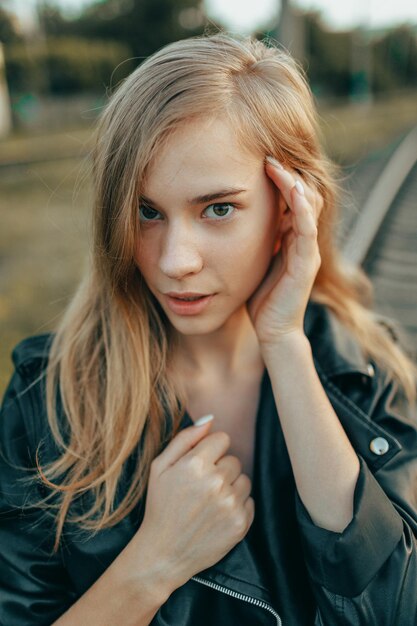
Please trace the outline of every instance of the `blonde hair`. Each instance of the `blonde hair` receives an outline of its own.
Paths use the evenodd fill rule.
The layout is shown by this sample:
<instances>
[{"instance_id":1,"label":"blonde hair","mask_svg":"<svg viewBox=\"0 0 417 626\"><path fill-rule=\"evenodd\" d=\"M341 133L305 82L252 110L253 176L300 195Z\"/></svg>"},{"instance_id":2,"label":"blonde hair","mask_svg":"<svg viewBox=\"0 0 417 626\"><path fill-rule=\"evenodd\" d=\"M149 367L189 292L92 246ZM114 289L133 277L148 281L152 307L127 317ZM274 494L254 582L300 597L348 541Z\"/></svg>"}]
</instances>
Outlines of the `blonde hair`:
<instances>
[{"instance_id":1,"label":"blonde hair","mask_svg":"<svg viewBox=\"0 0 417 626\"><path fill-rule=\"evenodd\" d=\"M56 534L54 550L58 549L65 521L94 532L117 524L138 504L146 489L151 463L177 430L184 410L184 398L169 375L174 336L168 320L145 284L134 261L134 244L138 232L137 201L150 163L173 131L190 118L222 115L231 122L243 145L276 158L319 189L324 199L318 237L322 262L310 297L327 305L356 337L365 354L380 364L404 389L410 402L415 400L415 365L371 312L372 286L361 269L347 266L336 247L333 230L338 221L334 167L321 152L314 102L303 72L286 52L253 39L218 34L182 40L166 46L142 63L113 94L98 123L93 156L95 203L93 219L94 245L90 267L54 335L47 371L47 413L51 431L63 454L44 468L37 454L39 477L51 490L43 505L56 507ZM126 461L134 461L126 493L118 493ZM89 505L76 512L72 505L83 495L90 496ZM45 505L51 495L58 496L58 503ZM57 411L57 397L63 410Z\"/></svg>"}]
</instances>

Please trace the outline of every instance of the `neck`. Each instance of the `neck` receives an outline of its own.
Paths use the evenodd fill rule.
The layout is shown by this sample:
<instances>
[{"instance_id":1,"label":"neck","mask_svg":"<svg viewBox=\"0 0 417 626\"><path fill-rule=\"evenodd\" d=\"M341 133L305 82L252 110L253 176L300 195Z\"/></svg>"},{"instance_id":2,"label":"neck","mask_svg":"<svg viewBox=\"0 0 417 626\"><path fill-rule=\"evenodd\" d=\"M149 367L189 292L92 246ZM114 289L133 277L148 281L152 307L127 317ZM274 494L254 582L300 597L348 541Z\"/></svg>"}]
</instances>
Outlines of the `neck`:
<instances>
[{"instance_id":1,"label":"neck","mask_svg":"<svg viewBox=\"0 0 417 626\"><path fill-rule=\"evenodd\" d=\"M183 375L192 374L193 378L212 377L224 380L236 377L249 369L253 371L253 367L263 367L262 359L256 334L245 306L233 314L222 327L211 333L203 335L178 335L177 351L174 357L176 367L180 367Z\"/></svg>"}]
</instances>

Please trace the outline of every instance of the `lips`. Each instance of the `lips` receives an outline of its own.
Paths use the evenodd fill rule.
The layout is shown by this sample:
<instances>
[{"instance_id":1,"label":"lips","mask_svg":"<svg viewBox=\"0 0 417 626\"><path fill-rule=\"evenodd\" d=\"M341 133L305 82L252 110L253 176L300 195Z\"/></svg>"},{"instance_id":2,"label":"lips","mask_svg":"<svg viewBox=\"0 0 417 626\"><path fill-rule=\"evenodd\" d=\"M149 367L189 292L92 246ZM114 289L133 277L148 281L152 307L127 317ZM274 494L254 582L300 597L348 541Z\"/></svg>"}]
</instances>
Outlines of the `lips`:
<instances>
[{"instance_id":1,"label":"lips","mask_svg":"<svg viewBox=\"0 0 417 626\"><path fill-rule=\"evenodd\" d=\"M196 315L203 312L209 305L215 294L198 294L190 292L177 293L173 292L166 294L166 301L168 306L172 312L178 315ZM174 293L176 295L170 295Z\"/></svg>"},{"instance_id":2,"label":"lips","mask_svg":"<svg viewBox=\"0 0 417 626\"><path fill-rule=\"evenodd\" d=\"M185 302L200 300L199 299L206 296L197 296L193 297L188 297L174 298Z\"/></svg>"},{"instance_id":3,"label":"lips","mask_svg":"<svg viewBox=\"0 0 417 626\"><path fill-rule=\"evenodd\" d=\"M189 300L196 299L210 295L210 294L201 293L193 292L168 292L166 295L170 297L182 300Z\"/></svg>"}]
</instances>

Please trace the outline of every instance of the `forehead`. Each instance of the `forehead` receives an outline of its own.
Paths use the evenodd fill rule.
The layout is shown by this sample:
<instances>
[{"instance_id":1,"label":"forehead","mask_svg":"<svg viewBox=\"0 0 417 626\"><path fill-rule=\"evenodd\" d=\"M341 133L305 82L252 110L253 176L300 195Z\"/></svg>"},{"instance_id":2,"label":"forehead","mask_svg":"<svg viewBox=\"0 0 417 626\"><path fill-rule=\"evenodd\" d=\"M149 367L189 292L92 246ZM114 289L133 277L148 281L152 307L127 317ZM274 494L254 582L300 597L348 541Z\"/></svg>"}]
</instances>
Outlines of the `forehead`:
<instances>
[{"instance_id":1,"label":"forehead","mask_svg":"<svg viewBox=\"0 0 417 626\"><path fill-rule=\"evenodd\" d=\"M263 169L263 160L260 154L245 147L241 144L231 123L217 118L204 118L184 122L168 137L163 147L153 160L148 168L144 185L144 193L152 198L159 192L181 193L186 187L187 193L195 191L197 196L203 188L218 187L220 182L229 186L248 185Z\"/></svg>"}]
</instances>

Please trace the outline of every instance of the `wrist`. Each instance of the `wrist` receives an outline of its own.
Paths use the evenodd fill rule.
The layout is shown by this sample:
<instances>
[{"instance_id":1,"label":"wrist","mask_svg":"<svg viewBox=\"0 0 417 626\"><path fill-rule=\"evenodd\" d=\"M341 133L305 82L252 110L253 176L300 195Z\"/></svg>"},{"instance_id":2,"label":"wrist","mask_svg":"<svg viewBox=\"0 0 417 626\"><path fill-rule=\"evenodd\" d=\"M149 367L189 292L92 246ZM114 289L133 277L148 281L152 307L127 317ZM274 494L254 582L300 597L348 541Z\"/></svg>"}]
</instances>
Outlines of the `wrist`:
<instances>
[{"instance_id":1,"label":"wrist","mask_svg":"<svg viewBox=\"0 0 417 626\"><path fill-rule=\"evenodd\" d=\"M159 608L166 602L171 594L178 586L167 561L161 557L158 551L157 542L149 539L139 530L116 560L119 560L118 568L125 590L134 597L146 597Z\"/></svg>"},{"instance_id":2,"label":"wrist","mask_svg":"<svg viewBox=\"0 0 417 626\"><path fill-rule=\"evenodd\" d=\"M301 352L311 351L311 345L308 338L302 330L285 334L268 341L268 342L260 344L261 353L265 363L272 359L275 361L281 358L284 362L294 357Z\"/></svg>"}]
</instances>

